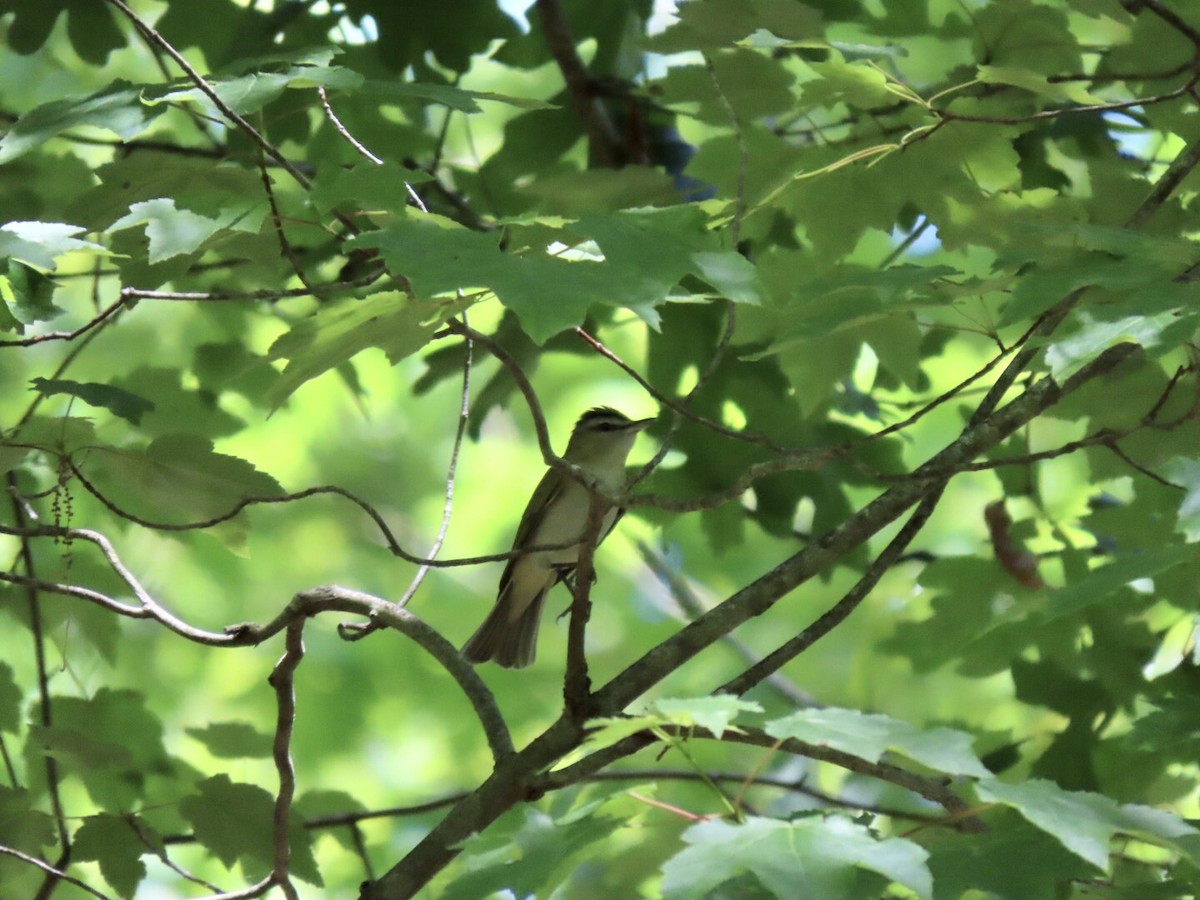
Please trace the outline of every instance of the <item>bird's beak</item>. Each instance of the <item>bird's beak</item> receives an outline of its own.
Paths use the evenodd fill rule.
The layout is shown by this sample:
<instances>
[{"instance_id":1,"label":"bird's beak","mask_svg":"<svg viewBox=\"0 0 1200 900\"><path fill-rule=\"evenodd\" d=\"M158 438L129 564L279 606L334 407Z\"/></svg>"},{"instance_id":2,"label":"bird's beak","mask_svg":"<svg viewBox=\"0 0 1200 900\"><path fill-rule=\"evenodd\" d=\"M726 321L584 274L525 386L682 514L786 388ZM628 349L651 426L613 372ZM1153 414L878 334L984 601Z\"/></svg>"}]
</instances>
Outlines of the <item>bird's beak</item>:
<instances>
[{"instance_id":1,"label":"bird's beak","mask_svg":"<svg viewBox=\"0 0 1200 900\"><path fill-rule=\"evenodd\" d=\"M636 433L643 431L649 427L656 419L653 417L630 422L629 430Z\"/></svg>"}]
</instances>

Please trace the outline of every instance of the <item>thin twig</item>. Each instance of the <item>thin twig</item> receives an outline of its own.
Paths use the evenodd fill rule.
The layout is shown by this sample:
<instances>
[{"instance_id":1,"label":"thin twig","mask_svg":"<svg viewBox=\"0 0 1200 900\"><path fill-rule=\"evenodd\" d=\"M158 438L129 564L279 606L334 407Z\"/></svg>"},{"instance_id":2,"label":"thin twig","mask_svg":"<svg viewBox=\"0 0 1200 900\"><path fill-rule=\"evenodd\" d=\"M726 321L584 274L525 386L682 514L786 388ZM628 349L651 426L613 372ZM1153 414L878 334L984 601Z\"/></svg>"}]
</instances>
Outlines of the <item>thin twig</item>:
<instances>
[{"instance_id":1,"label":"thin twig","mask_svg":"<svg viewBox=\"0 0 1200 900\"><path fill-rule=\"evenodd\" d=\"M144 829L136 816L131 813L123 817L135 833L143 845L165 866L186 880L199 885L213 892L221 892L219 887L196 876L171 860L159 842L152 840ZM161 843L166 844L165 840Z\"/></svg>"},{"instance_id":2,"label":"thin twig","mask_svg":"<svg viewBox=\"0 0 1200 900\"><path fill-rule=\"evenodd\" d=\"M272 184L264 160L260 154L258 167L262 184L268 201L274 227L281 251L290 263L294 273L307 290L312 293L313 287L302 267L284 231L283 221Z\"/></svg>"},{"instance_id":3,"label":"thin twig","mask_svg":"<svg viewBox=\"0 0 1200 900\"><path fill-rule=\"evenodd\" d=\"M119 312L125 304L125 297L120 297L78 328L72 331L59 331L49 332L31 337L11 340L0 340L0 347L24 347L31 346L41 343L60 340L70 342L86 334Z\"/></svg>"},{"instance_id":4,"label":"thin twig","mask_svg":"<svg viewBox=\"0 0 1200 900\"><path fill-rule=\"evenodd\" d=\"M277 701L277 720L273 742L272 754L279 780L279 787L273 810L273 836L274 860L272 879L289 900L298 900L298 895L289 875L290 859L289 831L291 808L296 786L295 771L290 751L296 712L294 682L295 672L304 654L303 634L304 618L297 618L288 625L285 638L285 652L272 671L267 681L275 690Z\"/></svg>"},{"instance_id":5,"label":"thin twig","mask_svg":"<svg viewBox=\"0 0 1200 900\"><path fill-rule=\"evenodd\" d=\"M767 678L778 672L784 665L808 649L818 640L830 632L850 615L874 588L884 573L894 565L934 511L942 495L942 488L937 488L924 498L902 528L870 565L851 589L829 610L814 623L766 657L720 687L713 693L740 696Z\"/></svg>"},{"instance_id":6,"label":"thin twig","mask_svg":"<svg viewBox=\"0 0 1200 900\"><path fill-rule=\"evenodd\" d=\"M260 290L243 292L225 291L192 292L180 291L145 290L132 287L121 288L122 300L143 299L165 301L212 302L274 300L313 295L321 296L368 286L379 279L380 271L373 271L356 279L322 284L311 284L304 287L275 290Z\"/></svg>"},{"instance_id":7,"label":"thin twig","mask_svg":"<svg viewBox=\"0 0 1200 900\"><path fill-rule=\"evenodd\" d=\"M202 898L202 900L250 900L264 895L276 885L271 875L266 878L244 889L215 894Z\"/></svg>"},{"instance_id":8,"label":"thin twig","mask_svg":"<svg viewBox=\"0 0 1200 900\"><path fill-rule=\"evenodd\" d=\"M428 558L435 559L442 547L449 528L453 507L457 467L462 444L469 419L470 403L471 370L473 363L473 343L470 337L466 337L464 343L465 347L459 413L446 478L442 518L434 540L427 554ZM402 607L406 606L424 579L431 567L422 563L404 594L396 603ZM465 324L468 316L465 311L462 315Z\"/></svg>"},{"instance_id":9,"label":"thin twig","mask_svg":"<svg viewBox=\"0 0 1200 900\"><path fill-rule=\"evenodd\" d=\"M635 544L648 568L663 582L670 594L684 614L684 620L690 622L700 617L706 610L684 577L673 569L662 556L646 542L637 539ZM820 707L811 694L800 689L790 680L775 672L767 677L766 683L780 694L783 699L797 708ZM760 654L741 641L733 634L725 634L722 639L747 665L752 665L760 659Z\"/></svg>"},{"instance_id":10,"label":"thin twig","mask_svg":"<svg viewBox=\"0 0 1200 900\"><path fill-rule=\"evenodd\" d=\"M473 360L473 341L468 337L464 340L465 348L459 413L447 472L442 517L437 533L426 558L427 562L422 562L397 604L401 608L406 607L433 566L430 561L435 560L444 543L452 513L458 460L470 412L470 376ZM346 640L359 640L379 629L380 625L373 621L365 624L345 623L339 627L339 635ZM464 323L468 315L464 311L463 316Z\"/></svg>"},{"instance_id":11,"label":"thin twig","mask_svg":"<svg viewBox=\"0 0 1200 900\"><path fill-rule=\"evenodd\" d=\"M207 81L158 31L142 19L122 0L104 0L124 14L146 40L166 53L217 108L224 117L241 129L260 150L279 164L304 190L311 190L311 181L253 126L227 104ZM352 231L356 230L351 222L343 221Z\"/></svg>"},{"instance_id":12,"label":"thin twig","mask_svg":"<svg viewBox=\"0 0 1200 900\"><path fill-rule=\"evenodd\" d=\"M0 845L0 855L10 856L37 868L46 873L47 877L55 882L61 881L69 883L102 900L114 900L114 898L95 889L84 882L43 861L11 847Z\"/></svg>"},{"instance_id":13,"label":"thin twig","mask_svg":"<svg viewBox=\"0 0 1200 900\"><path fill-rule=\"evenodd\" d=\"M373 153L355 137L341 121L332 108L324 85L319 85L317 89L325 114L339 134L361 155L369 161L377 165L384 165L384 161ZM414 205L424 213L428 213L427 207L407 179L404 183L408 194Z\"/></svg>"},{"instance_id":14,"label":"thin twig","mask_svg":"<svg viewBox=\"0 0 1200 900\"><path fill-rule=\"evenodd\" d=\"M53 720L40 598L40 593L30 540L22 535L19 550L19 556L28 583L24 584L29 614L37 678L40 723L43 728L51 728ZM63 870L71 859L71 843L60 795L57 759L53 753L45 752L43 759L52 811L60 846L60 855L54 869L47 868L47 874L36 895L37 900L45 900L53 894L59 877L55 870ZM15 471L6 473L14 519L18 529L22 531L30 527L26 509L19 498ZM7 578L9 573L0 573L0 578Z\"/></svg>"},{"instance_id":15,"label":"thin twig","mask_svg":"<svg viewBox=\"0 0 1200 900\"><path fill-rule=\"evenodd\" d=\"M276 617L263 625L247 624L232 626L225 629L236 644L258 644L289 626L296 620L327 612L342 612L379 620L410 638L435 659L455 680L472 705L484 731L494 758L498 763L514 754L512 738L494 697L475 669L443 635L408 610L375 596L334 585L325 585L299 592Z\"/></svg>"}]
</instances>

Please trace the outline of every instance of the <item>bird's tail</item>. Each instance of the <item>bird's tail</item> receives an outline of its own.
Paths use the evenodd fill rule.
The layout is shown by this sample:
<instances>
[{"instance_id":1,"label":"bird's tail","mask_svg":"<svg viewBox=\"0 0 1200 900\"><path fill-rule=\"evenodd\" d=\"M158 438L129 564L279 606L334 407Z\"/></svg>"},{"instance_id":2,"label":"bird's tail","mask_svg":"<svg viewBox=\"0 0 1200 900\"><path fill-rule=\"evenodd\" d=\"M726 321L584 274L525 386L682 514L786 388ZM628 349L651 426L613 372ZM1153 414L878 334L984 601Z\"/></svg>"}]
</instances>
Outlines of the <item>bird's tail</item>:
<instances>
[{"instance_id":1,"label":"bird's tail","mask_svg":"<svg viewBox=\"0 0 1200 900\"><path fill-rule=\"evenodd\" d=\"M543 590L536 595L518 619L510 621L508 592L500 598L484 622L463 647L461 652L472 664L493 660L499 665L506 668L522 668L531 664L535 659L537 637L543 604L547 591Z\"/></svg>"}]
</instances>

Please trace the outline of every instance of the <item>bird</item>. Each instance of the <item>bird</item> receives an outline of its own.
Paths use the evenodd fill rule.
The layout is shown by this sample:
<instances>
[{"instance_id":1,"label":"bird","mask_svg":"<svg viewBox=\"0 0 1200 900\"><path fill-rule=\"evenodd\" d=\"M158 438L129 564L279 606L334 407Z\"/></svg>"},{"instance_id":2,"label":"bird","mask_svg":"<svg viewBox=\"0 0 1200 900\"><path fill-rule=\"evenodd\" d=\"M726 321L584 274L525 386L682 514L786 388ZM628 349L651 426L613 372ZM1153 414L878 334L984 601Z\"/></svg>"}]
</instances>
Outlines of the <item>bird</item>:
<instances>
[{"instance_id":1,"label":"bird","mask_svg":"<svg viewBox=\"0 0 1200 900\"><path fill-rule=\"evenodd\" d=\"M476 664L492 660L504 668L523 668L534 662L538 629L545 597L553 586L574 574L589 516L591 494L585 486L565 472L551 466L539 481L520 519L509 558L500 579L496 604L480 627L461 649L467 660ZM638 434L654 422L653 418L632 420L612 407L590 408L577 420L562 458L595 478L599 487L608 494L618 493L625 485L625 463ZM603 512L597 545L611 530L625 510L612 507ZM560 549L522 552L525 548L566 543L576 541Z\"/></svg>"}]
</instances>

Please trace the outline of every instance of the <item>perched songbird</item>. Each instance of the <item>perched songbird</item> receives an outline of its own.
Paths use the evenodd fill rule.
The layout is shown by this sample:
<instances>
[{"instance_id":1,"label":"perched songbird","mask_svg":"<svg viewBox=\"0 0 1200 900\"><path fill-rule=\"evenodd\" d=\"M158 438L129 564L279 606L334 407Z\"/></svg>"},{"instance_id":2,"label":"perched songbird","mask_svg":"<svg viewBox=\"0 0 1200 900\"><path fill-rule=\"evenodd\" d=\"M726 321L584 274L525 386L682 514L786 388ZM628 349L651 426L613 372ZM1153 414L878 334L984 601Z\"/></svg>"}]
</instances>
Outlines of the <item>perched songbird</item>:
<instances>
[{"instance_id":1,"label":"perched songbird","mask_svg":"<svg viewBox=\"0 0 1200 900\"><path fill-rule=\"evenodd\" d=\"M575 571L589 515L590 495L586 487L567 474L551 467L539 482L521 517L512 550L574 542L561 549L519 553L509 559L500 580L497 602L491 613L463 648L463 653L473 664L493 659L502 667L521 668L534 661L538 628L545 597L549 589ZM651 424L654 419L631 420L613 408L599 407L585 412L575 425L563 458L596 478L600 488L613 495L621 491L625 484L625 463L637 435ZM612 507L604 512L598 538L602 541L624 511Z\"/></svg>"}]
</instances>

